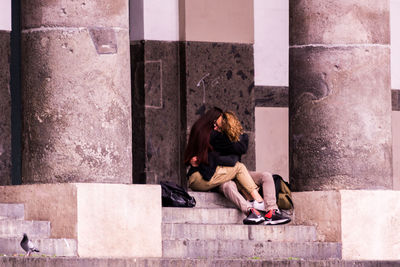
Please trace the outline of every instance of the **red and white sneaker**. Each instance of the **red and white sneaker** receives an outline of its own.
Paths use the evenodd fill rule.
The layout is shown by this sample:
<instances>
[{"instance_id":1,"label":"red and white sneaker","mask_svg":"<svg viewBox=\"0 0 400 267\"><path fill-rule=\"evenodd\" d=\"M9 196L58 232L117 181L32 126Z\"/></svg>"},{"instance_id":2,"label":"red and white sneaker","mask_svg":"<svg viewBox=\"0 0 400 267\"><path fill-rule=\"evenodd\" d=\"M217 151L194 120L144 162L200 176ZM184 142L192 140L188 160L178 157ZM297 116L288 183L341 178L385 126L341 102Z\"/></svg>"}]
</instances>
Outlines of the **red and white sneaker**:
<instances>
[{"instance_id":1,"label":"red and white sneaker","mask_svg":"<svg viewBox=\"0 0 400 267\"><path fill-rule=\"evenodd\" d=\"M265 220L264 225L276 225L289 223L291 220L290 218L283 215L282 214L279 209L273 209L266 212L262 212Z\"/></svg>"},{"instance_id":2,"label":"red and white sneaker","mask_svg":"<svg viewBox=\"0 0 400 267\"><path fill-rule=\"evenodd\" d=\"M248 215L243 221L244 224L259 224L265 221L265 219L257 209L251 208L248 213Z\"/></svg>"}]
</instances>

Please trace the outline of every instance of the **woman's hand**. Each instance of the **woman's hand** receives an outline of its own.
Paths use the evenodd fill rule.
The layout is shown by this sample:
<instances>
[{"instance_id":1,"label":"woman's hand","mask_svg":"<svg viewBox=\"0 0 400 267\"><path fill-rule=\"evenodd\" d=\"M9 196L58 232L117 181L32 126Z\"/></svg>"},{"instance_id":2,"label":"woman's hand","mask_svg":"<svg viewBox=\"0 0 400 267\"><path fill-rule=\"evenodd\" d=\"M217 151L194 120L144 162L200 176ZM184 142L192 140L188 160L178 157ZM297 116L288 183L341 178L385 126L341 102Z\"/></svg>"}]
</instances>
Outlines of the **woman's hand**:
<instances>
[{"instance_id":1,"label":"woman's hand","mask_svg":"<svg viewBox=\"0 0 400 267\"><path fill-rule=\"evenodd\" d=\"M197 156L195 156L191 158L190 163L193 167L198 167L199 166Z\"/></svg>"}]
</instances>

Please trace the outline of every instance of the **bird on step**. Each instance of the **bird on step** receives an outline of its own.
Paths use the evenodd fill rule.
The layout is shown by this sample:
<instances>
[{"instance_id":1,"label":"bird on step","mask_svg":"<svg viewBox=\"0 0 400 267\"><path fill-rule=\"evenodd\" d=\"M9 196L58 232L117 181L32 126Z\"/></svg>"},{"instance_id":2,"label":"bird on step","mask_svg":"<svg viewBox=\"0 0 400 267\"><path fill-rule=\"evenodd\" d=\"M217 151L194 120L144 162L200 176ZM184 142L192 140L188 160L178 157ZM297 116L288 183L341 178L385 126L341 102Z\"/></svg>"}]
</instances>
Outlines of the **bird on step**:
<instances>
[{"instance_id":1,"label":"bird on step","mask_svg":"<svg viewBox=\"0 0 400 267\"><path fill-rule=\"evenodd\" d=\"M25 232L23 235L23 238L20 243L21 247L23 248L26 253L25 257L26 257L30 256L32 252L40 252L28 238L27 234Z\"/></svg>"}]
</instances>

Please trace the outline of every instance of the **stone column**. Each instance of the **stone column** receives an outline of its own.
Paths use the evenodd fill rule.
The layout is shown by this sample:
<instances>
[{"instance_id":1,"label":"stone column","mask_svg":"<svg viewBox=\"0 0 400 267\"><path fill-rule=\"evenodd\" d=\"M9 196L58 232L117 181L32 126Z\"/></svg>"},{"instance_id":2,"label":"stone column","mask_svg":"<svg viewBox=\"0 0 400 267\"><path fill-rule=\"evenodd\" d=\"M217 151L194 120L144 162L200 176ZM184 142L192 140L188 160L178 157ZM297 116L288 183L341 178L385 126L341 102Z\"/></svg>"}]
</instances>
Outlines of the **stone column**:
<instances>
[{"instance_id":1,"label":"stone column","mask_svg":"<svg viewBox=\"0 0 400 267\"><path fill-rule=\"evenodd\" d=\"M364 1L352 0L341 1L297 0L290 0L290 36L289 77L290 99L289 103L290 131L290 178L296 191L344 189L392 189L391 97L390 78L390 36L389 17L390 9L389 0L376 1L368 0Z\"/></svg>"},{"instance_id":2,"label":"stone column","mask_svg":"<svg viewBox=\"0 0 400 267\"><path fill-rule=\"evenodd\" d=\"M70 1L22 0L22 86L23 124L22 183L96 182L115 183L132 183L132 146L129 38L128 0L117 0L113 1L99 0Z\"/></svg>"}]
</instances>

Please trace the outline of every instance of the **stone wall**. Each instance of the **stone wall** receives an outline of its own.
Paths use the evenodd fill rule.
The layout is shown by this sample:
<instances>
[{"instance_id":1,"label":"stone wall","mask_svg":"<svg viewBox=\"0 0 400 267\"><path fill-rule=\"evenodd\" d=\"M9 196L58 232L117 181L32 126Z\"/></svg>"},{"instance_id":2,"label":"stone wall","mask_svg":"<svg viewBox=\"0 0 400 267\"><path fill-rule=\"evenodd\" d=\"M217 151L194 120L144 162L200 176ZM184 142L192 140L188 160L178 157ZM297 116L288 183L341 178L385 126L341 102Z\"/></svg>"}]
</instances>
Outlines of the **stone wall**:
<instances>
[{"instance_id":1,"label":"stone wall","mask_svg":"<svg viewBox=\"0 0 400 267\"><path fill-rule=\"evenodd\" d=\"M132 110L133 118L133 183L155 184L162 180L167 180L180 184L182 168L180 155L181 149L181 114L180 85L179 42L153 41L136 41L131 43L132 87L133 106Z\"/></svg>"},{"instance_id":2,"label":"stone wall","mask_svg":"<svg viewBox=\"0 0 400 267\"><path fill-rule=\"evenodd\" d=\"M10 35L9 31L0 31L0 185L7 185L11 184L11 104L10 81Z\"/></svg>"},{"instance_id":3,"label":"stone wall","mask_svg":"<svg viewBox=\"0 0 400 267\"><path fill-rule=\"evenodd\" d=\"M189 132L191 127L197 118L210 108L217 106L225 110L230 110L236 113L242 124L245 132L249 135L250 139L249 150L243 157L243 161L250 170L255 170L254 133L254 118L255 114L254 87L254 77L253 46L249 44L223 43L197 42L186 42L185 47L185 56L186 60L185 71L186 82L185 84L187 112L187 132Z\"/></svg>"}]
</instances>

